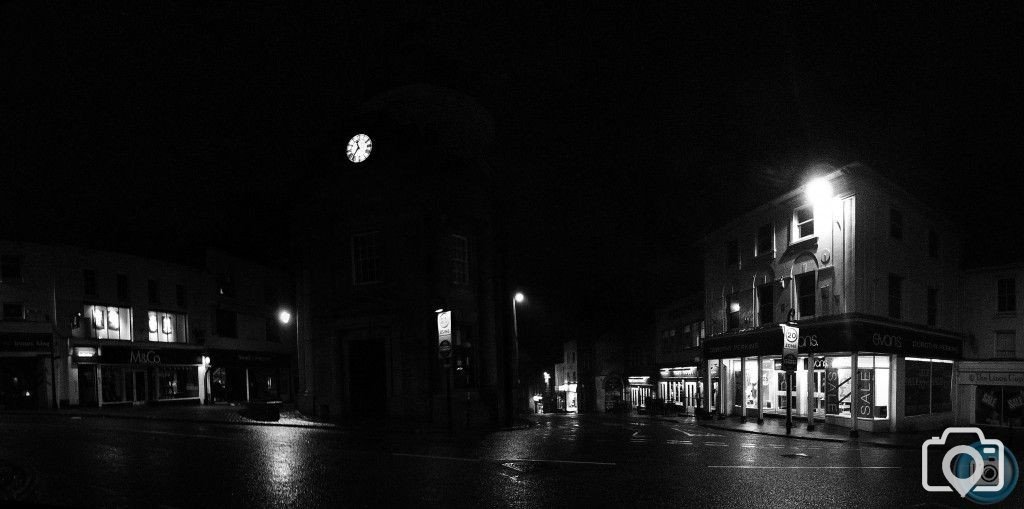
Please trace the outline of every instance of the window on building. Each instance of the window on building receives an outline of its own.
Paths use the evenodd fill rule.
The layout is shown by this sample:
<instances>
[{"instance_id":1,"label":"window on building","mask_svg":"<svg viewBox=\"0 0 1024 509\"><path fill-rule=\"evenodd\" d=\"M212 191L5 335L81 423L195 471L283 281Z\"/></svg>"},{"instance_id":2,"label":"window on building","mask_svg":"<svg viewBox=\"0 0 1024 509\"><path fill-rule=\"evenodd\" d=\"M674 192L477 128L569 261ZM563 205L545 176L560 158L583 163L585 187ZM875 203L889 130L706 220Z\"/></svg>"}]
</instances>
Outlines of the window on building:
<instances>
[{"instance_id":1,"label":"window on building","mask_svg":"<svg viewBox=\"0 0 1024 509\"><path fill-rule=\"evenodd\" d=\"M758 312L758 325L765 325L774 323L774 291L770 283L757 286Z\"/></svg>"},{"instance_id":2,"label":"window on building","mask_svg":"<svg viewBox=\"0 0 1024 509\"><path fill-rule=\"evenodd\" d=\"M998 279L997 288L998 299L997 306L997 311L1002 312L1013 312L1016 310L1015 287L1015 278Z\"/></svg>"},{"instance_id":3,"label":"window on building","mask_svg":"<svg viewBox=\"0 0 1024 509\"><path fill-rule=\"evenodd\" d=\"M467 284L469 279L468 274L468 241L466 237L452 234L449 239L449 258L452 282L455 284Z\"/></svg>"},{"instance_id":4,"label":"window on building","mask_svg":"<svg viewBox=\"0 0 1024 509\"><path fill-rule=\"evenodd\" d=\"M794 237L791 241L799 240L814 235L814 215L812 207L808 206L799 208L794 211L793 225Z\"/></svg>"},{"instance_id":5,"label":"window on building","mask_svg":"<svg viewBox=\"0 0 1024 509\"><path fill-rule=\"evenodd\" d=\"M937 233L933 230L929 230L928 237L928 252L930 257L935 258L939 258L939 237Z\"/></svg>"},{"instance_id":6,"label":"window on building","mask_svg":"<svg viewBox=\"0 0 1024 509\"><path fill-rule=\"evenodd\" d=\"M907 357L905 361L905 415L908 416L947 412L951 411L953 367L952 361L932 359L921 359Z\"/></svg>"},{"instance_id":7,"label":"window on building","mask_svg":"<svg viewBox=\"0 0 1024 509\"><path fill-rule=\"evenodd\" d=\"M377 232L371 232L352 236L353 284L366 284L379 282L381 277L381 254Z\"/></svg>"},{"instance_id":8,"label":"window on building","mask_svg":"<svg viewBox=\"0 0 1024 509\"><path fill-rule=\"evenodd\" d=\"M159 311L148 311L147 323L148 340L154 342L187 343L186 330L186 323L185 316L181 314L163 312Z\"/></svg>"},{"instance_id":9,"label":"window on building","mask_svg":"<svg viewBox=\"0 0 1024 509\"><path fill-rule=\"evenodd\" d=\"M4 303L2 307L3 317L4 320L18 321L25 319L25 314L24 305L20 303Z\"/></svg>"},{"instance_id":10,"label":"window on building","mask_svg":"<svg viewBox=\"0 0 1024 509\"><path fill-rule=\"evenodd\" d=\"M120 340L132 340L132 317L131 308L123 307L99 305L86 305L85 310L85 316L89 321L90 338Z\"/></svg>"},{"instance_id":11,"label":"window on building","mask_svg":"<svg viewBox=\"0 0 1024 509\"><path fill-rule=\"evenodd\" d=\"M732 266L737 266L739 263L739 257L738 244L736 240L731 240L726 243L726 255L727 265Z\"/></svg>"},{"instance_id":12,"label":"window on building","mask_svg":"<svg viewBox=\"0 0 1024 509\"><path fill-rule=\"evenodd\" d=\"M903 278L890 274L888 278L888 315L892 318L901 318L902 300L902 286Z\"/></svg>"},{"instance_id":13,"label":"window on building","mask_svg":"<svg viewBox=\"0 0 1024 509\"><path fill-rule=\"evenodd\" d=\"M927 293L927 325L934 326L937 324L938 300L938 290L934 288L928 288Z\"/></svg>"},{"instance_id":14,"label":"window on building","mask_svg":"<svg viewBox=\"0 0 1024 509\"><path fill-rule=\"evenodd\" d=\"M1016 340L1015 331L997 331L995 337L995 356L998 358L1016 358Z\"/></svg>"},{"instance_id":15,"label":"window on building","mask_svg":"<svg viewBox=\"0 0 1024 509\"><path fill-rule=\"evenodd\" d=\"M86 269L83 272L83 291L85 295L90 296L96 296L96 275L94 270Z\"/></svg>"},{"instance_id":16,"label":"window on building","mask_svg":"<svg viewBox=\"0 0 1024 509\"><path fill-rule=\"evenodd\" d=\"M237 338L238 336L237 321L237 312L221 309L216 309L216 327L217 335L222 337Z\"/></svg>"},{"instance_id":17,"label":"window on building","mask_svg":"<svg viewBox=\"0 0 1024 509\"><path fill-rule=\"evenodd\" d=\"M767 254L772 252L774 248L774 242L772 229L772 225L769 223L760 226L757 231L756 244L756 255L759 256Z\"/></svg>"},{"instance_id":18,"label":"window on building","mask_svg":"<svg viewBox=\"0 0 1024 509\"><path fill-rule=\"evenodd\" d=\"M2 255L0 258L0 282L7 283L16 282L20 282L23 280L22 269L22 258L18 255Z\"/></svg>"},{"instance_id":19,"label":"window on building","mask_svg":"<svg viewBox=\"0 0 1024 509\"><path fill-rule=\"evenodd\" d=\"M158 281L150 279L148 282L148 303L160 303L159 292Z\"/></svg>"},{"instance_id":20,"label":"window on building","mask_svg":"<svg viewBox=\"0 0 1024 509\"><path fill-rule=\"evenodd\" d=\"M128 279L126 275L122 274L118 274L116 284L117 282L117 297L119 301L127 301L129 298L129 290Z\"/></svg>"},{"instance_id":21,"label":"window on building","mask_svg":"<svg viewBox=\"0 0 1024 509\"><path fill-rule=\"evenodd\" d=\"M890 237L896 239L902 239L903 225L903 217L901 211L894 209L890 209Z\"/></svg>"},{"instance_id":22,"label":"window on building","mask_svg":"<svg viewBox=\"0 0 1024 509\"><path fill-rule=\"evenodd\" d=\"M727 300L727 330L735 330L740 328L741 320L741 314L740 293L735 293L728 296Z\"/></svg>"},{"instance_id":23,"label":"window on building","mask_svg":"<svg viewBox=\"0 0 1024 509\"><path fill-rule=\"evenodd\" d=\"M179 284L175 286L176 303L178 307L183 308L187 307L187 303L185 287Z\"/></svg>"},{"instance_id":24,"label":"window on building","mask_svg":"<svg viewBox=\"0 0 1024 509\"><path fill-rule=\"evenodd\" d=\"M813 317L816 313L816 297L815 293L816 279L816 273L812 271L796 275L794 278L796 294L797 294L797 311L799 318L804 318Z\"/></svg>"}]
</instances>

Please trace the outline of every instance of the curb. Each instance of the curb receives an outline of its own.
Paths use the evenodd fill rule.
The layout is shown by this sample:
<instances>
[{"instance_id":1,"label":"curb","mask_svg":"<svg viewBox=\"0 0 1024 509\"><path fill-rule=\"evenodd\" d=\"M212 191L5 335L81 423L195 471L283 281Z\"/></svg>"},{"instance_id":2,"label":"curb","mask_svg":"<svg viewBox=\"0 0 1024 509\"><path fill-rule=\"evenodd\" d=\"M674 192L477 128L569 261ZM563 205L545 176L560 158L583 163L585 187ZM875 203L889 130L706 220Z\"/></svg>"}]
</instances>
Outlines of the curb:
<instances>
[{"instance_id":1,"label":"curb","mask_svg":"<svg viewBox=\"0 0 1024 509\"><path fill-rule=\"evenodd\" d=\"M882 448L899 449L912 449L916 450L921 447L918 446L869 441L861 441L853 438L849 439L825 437L813 437L797 435L789 435L778 433L750 430L732 428L724 426L718 426L709 424L697 423L698 426L705 428L743 433L763 435L784 438L792 438L796 439L840 443L849 443Z\"/></svg>"},{"instance_id":2,"label":"curb","mask_svg":"<svg viewBox=\"0 0 1024 509\"><path fill-rule=\"evenodd\" d=\"M227 421L204 419L193 419L177 417L162 417L138 415L128 415L97 413L55 413L33 412L5 412L11 415L43 415L72 418L76 417L83 419L91 417L95 417L115 419L181 422L208 424L248 426L268 426L317 429L341 432L345 430L340 427L329 424L318 425L314 424L304 424L282 423L269 421L263 422Z\"/></svg>"}]
</instances>

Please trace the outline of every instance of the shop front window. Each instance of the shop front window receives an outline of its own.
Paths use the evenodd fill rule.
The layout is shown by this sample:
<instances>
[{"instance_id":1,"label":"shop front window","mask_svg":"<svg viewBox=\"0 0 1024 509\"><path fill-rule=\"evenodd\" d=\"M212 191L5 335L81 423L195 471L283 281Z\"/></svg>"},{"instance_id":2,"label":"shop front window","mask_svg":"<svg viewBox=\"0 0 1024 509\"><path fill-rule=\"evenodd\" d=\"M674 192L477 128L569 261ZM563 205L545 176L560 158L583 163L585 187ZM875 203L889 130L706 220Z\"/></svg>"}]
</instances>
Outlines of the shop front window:
<instances>
[{"instance_id":1,"label":"shop front window","mask_svg":"<svg viewBox=\"0 0 1024 509\"><path fill-rule=\"evenodd\" d=\"M182 366L180 367L161 367L157 369L157 377L158 391L157 395L159 399L171 399L194 398L199 397L198 374L198 369L193 366Z\"/></svg>"},{"instance_id":2,"label":"shop front window","mask_svg":"<svg viewBox=\"0 0 1024 509\"><path fill-rule=\"evenodd\" d=\"M889 356L862 355L858 357L858 374L853 374L851 356L836 356L816 357L812 362L806 355L799 358L796 371L788 378L779 358L763 359L761 387L765 390L764 407L766 413L784 413L790 407L794 415L807 416L810 411L818 416L831 415L850 417L853 409L857 411L858 417L870 419L887 419L889 415L890 384L889 379ZM813 396L813 402L808 401L809 390ZM814 369L809 382L808 369ZM757 368L755 363L747 369ZM787 388L792 391L787 397Z\"/></svg>"},{"instance_id":3,"label":"shop front window","mask_svg":"<svg viewBox=\"0 0 1024 509\"><path fill-rule=\"evenodd\" d=\"M952 380L953 366L952 361L933 359L908 358L905 361L905 416L912 416L948 412L952 411Z\"/></svg>"},{"instance_id":4,"label":"shop front window","mask_svg":"<svg viewBox=\"0 0 1024 509\"><path fill-rule=\"evenodd\" d=\"M974 423L1002 426L1020 427L1024 425L1024 387L1014 386L985 386L979 385L976 390L975 415Z\"/></svg>"}]
</instances>

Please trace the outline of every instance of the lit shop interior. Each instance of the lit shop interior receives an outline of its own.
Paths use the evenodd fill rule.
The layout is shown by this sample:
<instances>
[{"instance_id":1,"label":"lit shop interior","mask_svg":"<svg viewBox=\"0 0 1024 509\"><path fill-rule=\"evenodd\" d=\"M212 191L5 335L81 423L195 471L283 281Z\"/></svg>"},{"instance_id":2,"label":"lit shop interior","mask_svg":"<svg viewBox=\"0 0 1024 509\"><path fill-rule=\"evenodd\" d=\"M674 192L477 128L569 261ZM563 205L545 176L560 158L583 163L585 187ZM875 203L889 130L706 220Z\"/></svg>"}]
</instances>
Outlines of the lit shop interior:
<instances>
[{"instance_id":1,"label":"lit shop interior","mask_svg":"<svg viewBox=\"0 0 1024 509\"><path fill-rule=\"evenodd\" d=\"M837 355L815 356L812 371L808 355L799 356L796 370L790 377L782 368L781 356L761 357L758 371L758 357L709 360L709 372L713 375L717 372L725 375L711 378L712 390L710 408L716 412L723 403L727 414L758 418L758 388L762 391L762 416L784 416L791 407L793 417L806 419L810 411L816 420L852 427L851 412L856 412L858 429L873 431L887 431L893 428L893 418L906 419L943 414L951 417L953 360L916 358L882 354L858 354L855 375L852 355ZM897 395L902 402L901 408L893 408ZM724 392L718 390L724 378ZM932 427L923 421L923 428ZM792 389L787 397L788 384Z\"/></svg>"}]
</instances>

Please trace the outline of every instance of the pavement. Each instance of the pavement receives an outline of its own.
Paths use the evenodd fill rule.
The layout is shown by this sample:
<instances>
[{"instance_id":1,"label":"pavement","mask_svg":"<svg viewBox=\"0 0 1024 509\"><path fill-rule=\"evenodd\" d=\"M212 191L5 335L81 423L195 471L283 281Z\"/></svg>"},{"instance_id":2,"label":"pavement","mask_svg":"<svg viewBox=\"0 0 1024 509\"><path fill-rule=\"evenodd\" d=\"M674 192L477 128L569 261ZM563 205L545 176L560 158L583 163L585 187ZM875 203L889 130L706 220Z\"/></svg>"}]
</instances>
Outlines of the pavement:
<instances>
[{"instance_id":1,"label":"pavement","mask_svg":"<svg viewBox=\"0 0 1024 509\"><path fill-rule=\"evenodd\" d=\"M699 419L692 416L684 416L631 414L633 418L689 423L705 428L771 436L830 442L839 442L890 448L919 450L925 441L940 434L942 430L911 432L873 432L858 430L857 437L851 436L851 428L816 421L814 431L809 431L805 420L794 421L790 433L787 433L784 419L779 417L766 416L763 423L758 424L757 419L748 417L745 422L739 417L734 416ZM1016 448L1024 446L1024 428L1011 428L970 425L980 428L985 434L986 438L998 438L1006 445Z\"/></svg>"}]
</instances>

